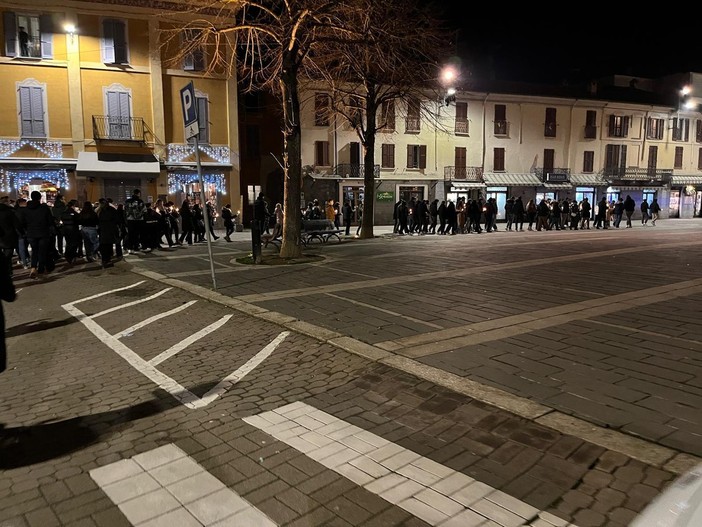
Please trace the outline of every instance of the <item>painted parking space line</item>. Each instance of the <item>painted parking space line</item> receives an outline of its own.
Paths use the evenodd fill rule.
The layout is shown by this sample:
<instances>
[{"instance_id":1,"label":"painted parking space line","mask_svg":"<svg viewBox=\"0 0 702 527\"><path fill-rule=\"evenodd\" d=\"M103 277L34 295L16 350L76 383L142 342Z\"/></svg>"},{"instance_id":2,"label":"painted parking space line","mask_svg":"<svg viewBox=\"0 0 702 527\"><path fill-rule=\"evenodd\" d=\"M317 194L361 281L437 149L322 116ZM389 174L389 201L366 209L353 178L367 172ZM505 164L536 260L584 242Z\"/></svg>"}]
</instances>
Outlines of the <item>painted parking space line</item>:
<instances>
[{"instance_id":1,"label":"painted parking space line","mask_svg":"<svg viewBox=\"0 0 702 527\"><path fill-rule=\"evenodd\" d=\"M186 338L175 344L149 361L149 364L156 366L185 349L189 346L222 326L234 316L231 314L223 317L219 320L211 324Z\"/></svg>"},{"instance_id":2,"label":"painted parking space line","mask_svg":"<svg viewBox=\"0 0 702 527\"><path fill-rule=\"evenodd\" d=\"M278 525L261 511L230 489L174 444L170 444L90 471L90 476L121 511L133 527L162 527L166 526L185 527L209 526L216 527L234 526L259 527L274 527Z\"/></svg>"},{"instance_id":3,"label":"painted parking space line","mask_svg":"<svg viewBox=\"0 0 702 527\"><path fill-rule=\"evenodd\" d=\"M211 325L193 334L164 352L169 354L153 364L144 359L120 340L125 332L137 326L144 327L148 321L155 317L150 317L139 323L113 335L106 330L94 319L95 315L89 316L74 305L81 303L113 293L132 288L144 282L144 280L132 285L100 293L62 305L65 310L80 322L103 343L125 360L129 365L170 394L183 405L191 409L203 408L214 401L248 374L275 350L289 334L289 331L283 331L277 337L243 365L227 376L201 397L194 394L174 379L157 369L156 365L171 357L192 343L206 335L216 325L218 329L227 322L233 315L228 315ZM178 310L171 310L172 315ZM184 346L180 347L183 342L187 342ZM134 301L127 304L133 305Z\"/></svg>"},{"instance_id":4,"label":"painted parking space line","mask_svg":"<svg viewBox=\"0 0 702 527\"><path fill-rule=\"evenodd\" d=\"M171 310L160 313L148 318L113 335L116 338L122 338L130 335L136 331L148 325L161 319L177 313L186 309L197 302L197 300L192 300Z\"/></svg>"},{"instance_id":5,"label":"painted parking space line","mask_svg":"<svg viewBox=\"0 0 702 527\"><path fill-rule=\"evenodd\" d=\"M94 314L89 317L91 318L97 318L113 312L146 302L154 299L164 294L172 289L172 287L168 287L156 293L145 298L125 303L102 311Z\"/></svg>"},{"instance_id":6,"label":"painted parking space line","mask_svg":"<svg viewBox=\"0 0 702 527\"><path fill-rule=\"evenodd\" d=\"M337 299L337 300L348 302L358 306L374 310L400 318L402 318L411 322L424 325L436 329L445 329L443 326L409 316L400 314L400 313L362 302L339 295L331 293L326 293L326 295Z\"/></svg>"},{"instance_id":7,"label":"painted parking space line","mask_svg":"<svg viewBox=\"0 0 702 527\"><path fill-rule=\"evenodd\" d=\"M242 419L246 422L294 448L307 456L393 504L398 506L431 525L446 527L475 527L494 524L505 527L550 525L573 526L562 520L492 487L313 407L302 402L296 402L282 407Z\"/></svg>"}]
</instances>

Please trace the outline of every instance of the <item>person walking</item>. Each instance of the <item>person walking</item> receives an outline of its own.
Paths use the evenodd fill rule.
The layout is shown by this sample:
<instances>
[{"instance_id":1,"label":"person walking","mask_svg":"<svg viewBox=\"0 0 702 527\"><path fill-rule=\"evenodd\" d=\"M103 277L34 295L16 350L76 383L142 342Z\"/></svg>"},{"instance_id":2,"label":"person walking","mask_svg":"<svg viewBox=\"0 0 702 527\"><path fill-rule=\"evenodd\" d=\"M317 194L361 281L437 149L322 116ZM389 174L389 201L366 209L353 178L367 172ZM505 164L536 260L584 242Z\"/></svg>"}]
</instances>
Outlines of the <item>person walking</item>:
<instances>
[{"instance_id":1,"label":"person walking","mask_svg":"<svg viewBox=\"0 0 702 527\"><path fill-rule=\"evenodd\" d=\"M438 215L439 199L434 199L429 206L430 224L428 231L431 234L436 234L436 231L438 219Z\"/></svg>"},{"instance_id":2,"label":"person walking","mask_svg":"<svg viewBox=\"0 0 702 527\"><path fill-rule=\"evenodd\" d=\"M53 206L51 210L55 225L54 229L55 231L52 242L52 251L54 254L55 260L63 256L64 250L64 239L62 227L60 220L60 218L67 206L61 194L57 194Z\"/></svg>"},{"instance_id":3,"label":"person walking","mask_svg":"<svg viewBox=\"0 0 702 527\"><path fill-rule=\"evenodd\" d=\"M624 212L624 207L623 200L620 196L614 206L613 212L614 220L613 224L615 228L619 228Z\"/></svg>"},{"instance_id":4,"label":"person walking","mask_svg":"<svg viewBox=\"0 0 702 527\"><path fill-rule=\"evenodd\" d=\"M535 222L537 213L537 207L534 199L530 199L527 203L526 208L526 213L528 225L528 231L533 231L533 226ZM537 226L538 228L538 223Z\"/></svg>"},{"instance_id":5,"label":"person walking","mask_svg":"<svg viewBox=\"0 0 702 527\"><path fill-rule=\"evenodd\" d=\"M603 196L597 205L597 208L595 222L595 228L598 229L602 228L606 229L608 228L606 220L606 216L608 205L607 206L606 196Z\"/></svg>"},{"instance_id":6,"label":"person walking","mask_svg":"<svg viewBox=\"0 0 702 527\"><path fill-rule=\"evenodd\" d=\"M3 263L8 266L9 277L13 275L13 264L12 264L14 252L18 245L20 224L14 208L9 205L9 197L5 196L0 199L0 251L4 256Z\"/></svg>"},{"instance_id":7,"label":"person walking","mask_svg":"<svg viewBox=\"0 0 702 527\"><path fill-rule=\"evenodd\" d=\"M221 214L223 221L225 229L225 234L224 239L228 242L232 242L230 236L235 230L233 219L234 219L234 215L231 209L231 204L226 204L222 209Z\"/></svg>"},{"instance_id":8,"label":"person walking","mask_svg":"<svg viewBox=\"0 0 702 527\"><path fill-rule=\"evenodd\" d=\"M86 258L87 262L93 262L99 249L98 225L99 221L98 216L93 207L91 201L85 201L78 216L84 248Z\"/></svg>"},{"instance_id":9,"label":"person walking","mask_svg":"<svg viewBox=\"0 0 702 527\"><path fill-rule=\"evenodd\" d=\"M0 302L0 324L3 330L3 335L0 341L0 372L7 370L7 354L5 336L6 335L3 302L13 302L16 298L16 291L11 274L7 272L8 267L8 263L4 261L6 257L4 253L0 251ZM10 268L11 266L11 258L10 260Z\"/></svg>"},{"instance_id":10,"label":"person walking","mask_svg":"<svg viewBox=\"0 0 702 527\"><path fill-rule=\"evenodd\" d=\"M270 214L269 213L267 204L264 195L261 191L256 199L254 203L254 222L260 234L268 231L267 223L268 223Z\"/></svg>"},{"instance_id":11,"label":"person walking","mask_svg":"<svg viewBox=\"0 0 702 527\"><path fill-rule=\"evenodd\" d=\"M215 210L213 206L210 201L206 201L206 211L207 219L209 227L210 234L213 240L220 239L215 233Z\"/></svg>"},{"instance_id":12,"label":"person walking","mask_svg":"<svg viewBox=\"0 0 702 527\"><path fill-rule=\"evenodd\" d=\"M515 231L523 231L524 217L525 209L523 201L521 196L519 196L515 199L512 211L513 219L514 223Z\"/></svg>"},{"instance_id":13,"label":"person walking","mask_svg":"<svg viewBox=\"0 0 702 527\"><path fill-rule=\"evenodd\" d=\"M181 234L179 240L180 245L185 240L190 247L193 243L194 221L193 213L188 200L187 197L182 203L180 210L181 224Z\"/></svg>"},{"instance_id":14,"label":"person walking","mask_svg":"<svg viewBox=\"0 0 702 527\"><path fill-rule=\"evenodd\" d=\"M649 218L649 205L646 199L644 198L640 206L641 213L642 215L641 222L643 226L647 226L647 225Z\"/></svg>"},{"instance_id":15,"label":"person walking","mask_svg":"<svg viewBox=\"0 0 702 527\"><path fill-rule=\"evenodd\" d=\"M119 226L119 214L116 208L110 202L106 201L100 208L98 215L99 243L99 252L103 269L115 266L112 261L113 253L113 247L120 242L118 234Z\"/></svg>"},{"instance_id":16,"label":"person walking","mask_svg":"<svg viewBox=\"0 0 702 527\"><path fill-rule=\"evenodd\" d=\"M636 207L635 202L628 194L624 202L624 211L627 219L627 223L626 228L632 228L632 224L631 219Z\"/></svg>"},{"instance_id":17,"label":"person walking","mask_svg":"<svg viewBox=\"0 0 702 527\"><path fill-rule=\"evenodd\" d=\"M590 229L591 213L591 205L588 198L584 197L580 204L581 220L580 228L582 230L586 228L589 230Z\"/></svg>"},{"instance_id":18,"label":"person walking","mask_svg":"<svg viewBox=\"0 0 702 527\"><path fill-rule=\"evenodd\" d=\"M81 234L79 226L78 209L79 204L77 200L70 200L60 218L62 224L65 241L65 249L64 256L67 264L73 264L77 256L79 247L81 243Z\"/></svg>"},{"instance_id":19,"label":"person walking","mask_svg":"<svg viewBox=\"0 0 702 527\"><path fill-rule=\"evenodd\" d=\"M342 213L343 221L345 229L345 235L348 236L350 235L350 231L353 215L353 208L352 208L349 200L345 200L342 209Z\"/></svg>"},{"instance_id":20,"label":"person walking","mask_svg":"<svg viewBox=\"0 0 702 527\"><path fill-rule=\"evenodd\" d=\"M54 268L54 261L50 257L49 248L54 225L54 220L50 209L47 204L41 202L41 193L33 190L30 195L31 199L24 208L19 209L20 214L19 219L21 232L25 232L31 251L31 264L30 277L34 278L47 272L51 272Z\"/></svg>"},{"instance_id":21,"label":"person walking","mask_svg":"<svg viewBox=\"0 0 702 527\"><path fill-rule=\"evenodd\" d=\"M660 206L657 201L657 198L654 197L650 206L650 211L652 220L650 225L655 226L656 222L659 217L660 210L661 210Z\"/></svg>"},{"instance_id":22,"label":"person walking","mask_svg":"<svg viewBox=\"0 0 702 527\"><path fill-rule=\"evenodd\" d=\"M141 246L144 227L145 204L141 198L141 191L138 189L134 189L131 197L126 200L124 208L127 228L128 244L128 254L134 254L141 249Z\"/></svg>"}]
</instances>

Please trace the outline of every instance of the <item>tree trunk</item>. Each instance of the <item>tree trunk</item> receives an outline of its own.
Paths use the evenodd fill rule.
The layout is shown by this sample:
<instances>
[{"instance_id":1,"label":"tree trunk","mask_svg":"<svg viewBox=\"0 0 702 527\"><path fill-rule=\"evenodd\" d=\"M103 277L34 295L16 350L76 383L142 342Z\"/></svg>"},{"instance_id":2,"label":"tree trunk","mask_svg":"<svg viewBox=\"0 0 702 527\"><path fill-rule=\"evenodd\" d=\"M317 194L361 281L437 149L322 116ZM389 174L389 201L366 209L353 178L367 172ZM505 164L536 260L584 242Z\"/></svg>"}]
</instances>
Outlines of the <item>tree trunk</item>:
<instances>
[{"instance_id":1,"label":"tree trunk","mask_svg":"<svg viewBox=\"0 0 702 527\"><path fill-rule=\"evenodd\" d=\"M374 169L376 130L376 114L377 110L375 86L367 84L366 103L366 125L364 147L364 198L362 224L360 238L374 238L374 212L375 190L375 176Z\"/></svg>"},{"instance_id":2,"label":"tree trunk","mask_svg":"<svg viewBox=\"0 0 702 527\"><path fill-rule=\"evenodd\" d=\"M298 90L297 68L294 64L294 50L285 54L283 58L283 65L280 82L283 101L284 121L283 133L284 137L284 217L282 239L280 254L281 258L294 258L302 255L301 232L301 182L302 184L300 109Z\"/></svg>"}]
</instances>

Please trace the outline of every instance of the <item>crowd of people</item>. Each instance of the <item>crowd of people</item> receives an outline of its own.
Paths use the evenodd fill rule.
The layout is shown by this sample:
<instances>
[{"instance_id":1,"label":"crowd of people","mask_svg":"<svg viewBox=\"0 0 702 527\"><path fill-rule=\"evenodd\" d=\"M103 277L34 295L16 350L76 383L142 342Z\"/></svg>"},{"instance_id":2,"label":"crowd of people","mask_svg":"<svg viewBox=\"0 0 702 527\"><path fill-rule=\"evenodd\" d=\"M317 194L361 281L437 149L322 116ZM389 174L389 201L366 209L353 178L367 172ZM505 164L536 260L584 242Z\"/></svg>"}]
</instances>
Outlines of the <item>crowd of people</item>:
<instances>
[{"instance_id":1,"label":"crowd of people","mask_svg":"<svg viewBox=\"0 0 702 527\"><path fill-rule=\"evenodd\" d=\"M42 201L42 194L37 191L31 192L29 200L21 198L12 203L7 196L0 198L0 248L4 257L3 262L11 275L15 262L30 271L29 277L36 278L51 272L62 259L68 266L81 261L91 263L99 260L103 268L111 267L127 253L133 254L206 241L206 220L213 240L218 239L214 227L215 218L219 215L211 203L207 202L203 210L199 203L185 199L179 208L173 202L159 199L154 203L142 201L140 189L136 189L124 203L115 204L111 198L100 198L96 204L86 200L82 205L76 200L65 201L61 195L57 195L52 207ZM230 242L237 216L228 203L221 210L225 231L224 239Z\"/></svg>"},{"instance_id":2,"label":"crowd of people","mask_svg":"<svg viewBox=\"0 0 702 527\"><path fill-rule=\"evenodd\" d=\"M637 208L635 201L628 195L624 198L609 201L603 196L594 208L586 196L580 201L571 198L531 200L525 203L520 196L509 198L504 205L505 231L523 231L526 222L528 231L590 229L591 221L596 229L618 228L625 217L627 229L632 227L632 217ZM481 199L467 199L460 196L455 203L451 200L422 200L413 196L408 203L402 198L395 203L393 216L394 224L393 232L400 235L410 234L432 234L447 235L489 232L497 231L498 206L495 198ZM641 212L641 224L655 226L661 209L655 197L650 204L645 198L638 207Z\"/></svg>"}]
</instances>

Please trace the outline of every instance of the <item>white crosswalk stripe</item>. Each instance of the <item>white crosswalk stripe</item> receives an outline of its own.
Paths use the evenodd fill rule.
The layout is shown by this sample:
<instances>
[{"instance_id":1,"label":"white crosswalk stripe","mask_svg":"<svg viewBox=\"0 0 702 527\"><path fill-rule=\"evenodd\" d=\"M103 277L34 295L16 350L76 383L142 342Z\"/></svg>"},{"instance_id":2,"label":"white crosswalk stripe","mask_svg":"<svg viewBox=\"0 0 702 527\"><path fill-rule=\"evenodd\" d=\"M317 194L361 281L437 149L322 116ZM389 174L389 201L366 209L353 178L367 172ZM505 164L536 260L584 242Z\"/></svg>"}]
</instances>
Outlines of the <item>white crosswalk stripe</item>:
<instances>
[{"instance_id":1,"label":"white crosswalk stripe","mask_svg":"<svg viewBox=\"0 0 702 527\"><path fill-rule=\"evenodd\" d=\"M486 527L491 526L514 527L529 525L536 527L576 527L561 519L542 511L503 492L344 421L304 403L296 402L280 408L245 418L246 422L294 448L316 461L428 523L439 527Z\"/></svg>"}]
</instances>

